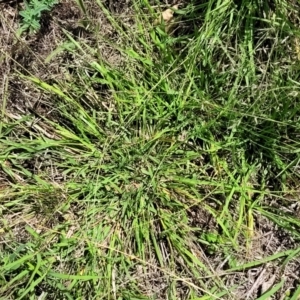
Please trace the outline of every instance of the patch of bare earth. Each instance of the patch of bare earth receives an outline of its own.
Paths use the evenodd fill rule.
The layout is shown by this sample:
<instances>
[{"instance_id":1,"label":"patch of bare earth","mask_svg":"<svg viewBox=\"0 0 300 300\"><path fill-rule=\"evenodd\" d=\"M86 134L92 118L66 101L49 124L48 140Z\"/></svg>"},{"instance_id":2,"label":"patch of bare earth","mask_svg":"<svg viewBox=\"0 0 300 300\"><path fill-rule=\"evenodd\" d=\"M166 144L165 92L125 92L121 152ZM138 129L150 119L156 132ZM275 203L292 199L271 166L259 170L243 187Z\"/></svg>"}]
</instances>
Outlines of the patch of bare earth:
<instances>
[{"instance_id":1,"label":"patch of bare earth","mask_svg":"<svg viewBox=\"0 0 300 300\"><path fill-rule=\"evenodd\" d=\"M216 281L220 282L220 286L225 290L232 290L227 296L223 296L222 299L256 299L279 283L284 279L284 284L272 299L281 300L289 293L293 293L299 284L300 268L300 258L298 257L283 265L286 256L264 263L259 264L252 267L248 266L245 270L230 272L226 271L231 268L229 262L233 257L239 265L250 263L257 261L261 261L273 255L289 250L299 248L299 241L291 235L263 216L258 213L255 216L255 225L251 240L246 245L246 239L241 239L238 250L233 249L227 249L226 254L219 254L218 249L213 253L210 252L208 247L199 243L193 244L197 251L193 251L197 257L201 257L206 266L209 266L215 280L211 281L208 277L206 282L208 287L214 286ZM190 224L192 228L198 228L204 232L208 232L221 230L213 217L205 210L200 207L193 207L190 211ZM224 245L218 247L224 247Z\"/></svg>"},{"instance_id":2,"label":"patch of bare earth","mask_svg":"<svg viewBox=\"0 0 300 300\"><path fill-rule=\"evenodd\" d=\"M237 283L240 285L236 292L237 299L256 299L280 282L283 278L286 281L273 299L281 299L290 292L293 292L299 284L300 266L300 260L298 257L285 265L282 264L286 257L284 257L279 259L253 267L248 268L245 272L240 272L235 275L228 277L228 286L232 286ZM299 248L299 242L295 241L293 237L287 232L281 229L275 224L264 217L257 215L256 218L256 227L254 235L252 239L251 248L247 250L246 255L242 253L240 255L240 261L245 263L255 261L261 260L286 250L295 249Z\"/></svg>"}]
</instances>

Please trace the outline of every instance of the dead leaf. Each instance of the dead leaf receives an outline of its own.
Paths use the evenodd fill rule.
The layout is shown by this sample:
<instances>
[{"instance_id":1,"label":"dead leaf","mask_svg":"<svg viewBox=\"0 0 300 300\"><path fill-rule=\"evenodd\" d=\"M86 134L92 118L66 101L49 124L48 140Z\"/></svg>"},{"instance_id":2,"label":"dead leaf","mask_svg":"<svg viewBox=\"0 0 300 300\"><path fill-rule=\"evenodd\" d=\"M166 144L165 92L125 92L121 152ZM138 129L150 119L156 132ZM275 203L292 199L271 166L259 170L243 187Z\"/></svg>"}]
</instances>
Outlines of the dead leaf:
<instances>
[{"instance_id":1,"label":"dead leaf","mask_svg":"<svg viewBox=\"0 0 300 300\"><path fill-rule=\"evenodd\" d=\"M158 25L162 24L164 22L166 24L170 23L173 18L174 14L174 11L178 9L178 5L175 5L170 8L167 9L161 13L160 17L155 20L154 23L155 26Z\"/></svg>"},{"instance_id":2,"label":"dead leaf","mask_svg":"<svg viewBox=\"0 0 300 300\"><path fill-rule=\"evenodd\" d=\"M298 60L300 61L300 38L295 38L294 41L294 46L296 54Z\"/></svg>"},{"instance_id":3,"label":"dead leaf","mask_svg":"<svg viewBox=\"0 0 300 300\"><path fill-rule=\"evenodd\" d=\"M266 292L273 286L276 279L276 275L274 274L269 280L264 282L263 284L262 282L261 290L261 294L264 294Z\"/></svg>"}]
</instances>

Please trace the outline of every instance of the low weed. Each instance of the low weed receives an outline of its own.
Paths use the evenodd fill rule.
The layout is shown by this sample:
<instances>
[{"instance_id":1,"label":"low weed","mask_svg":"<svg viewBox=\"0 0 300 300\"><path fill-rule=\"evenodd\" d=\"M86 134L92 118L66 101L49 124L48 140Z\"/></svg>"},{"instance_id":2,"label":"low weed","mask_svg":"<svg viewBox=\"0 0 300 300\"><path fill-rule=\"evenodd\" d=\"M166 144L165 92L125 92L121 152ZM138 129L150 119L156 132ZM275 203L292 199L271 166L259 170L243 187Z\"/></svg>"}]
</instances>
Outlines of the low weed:
<instances>
[{"instance_id":1,"label":"low weed","mask_svg":"<svg viewBox=\"0 0 300 300\"><path fill-rule=\"evenodd\" d=\"M17 32L19 36L23 33L28 31L31 34L38 32L40 28L40 22L42 14L46 11L50 11L53 7L53 6L59 2L59 0L42 0L44 1L36 0L31 0L28 2L24 1L24 9L19 12L19 15L22 17L20 27Z\"/></svg>"}]
</instances>

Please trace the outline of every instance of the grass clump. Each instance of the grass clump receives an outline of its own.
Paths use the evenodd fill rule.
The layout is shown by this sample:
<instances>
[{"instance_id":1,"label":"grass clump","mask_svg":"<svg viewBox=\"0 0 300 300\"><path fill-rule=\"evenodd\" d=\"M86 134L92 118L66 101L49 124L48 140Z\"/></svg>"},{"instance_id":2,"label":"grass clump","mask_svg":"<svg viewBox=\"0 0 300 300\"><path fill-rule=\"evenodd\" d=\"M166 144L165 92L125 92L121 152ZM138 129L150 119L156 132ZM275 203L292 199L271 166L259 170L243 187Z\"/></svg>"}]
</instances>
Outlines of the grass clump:
<instances>
[{"instance_id":1,"label":"grass clump","mask_svg":"<svg viewBox=\"0 0 300 300\"><path fill-rule=\"evenodd\" d=\"M270 264L280 272L292 264L298 264L299 220L290 207L298 201L289 199L298 193L299 131L299 106L298 61L294 41L300 33L293 16L297 7L283 0L271 6L253 1L231 2L209 1L204 4L191 3L175 12L174 31L165 33L164 26L154 28L151 21L153 10L151 3L132 1L133 26L113 14L99 1L93 2L116 34L110 39L102 34L87 4L79 3L94 41L77 38L65 31L68 55L73 59L66 67L68 74L64 80L48 81L24 71L20 77L50 101L51 114L31 114L19 117L4 110L4 121L1 128L1 165L5 186L0 197L4 241L2 245L1 294L8 299L106 299L240 299L250 292L252 298L283 297L297 299L300 290L284 278L273 282L269 288L251 289L246 271ZM294 244L285 243L283 238L275 239L271 248L256 242L260 238L265 238L260 228L268 226L274 236L285 233ZM113 64L101 45L106 45L120 59Z\"/></svg>"}]
</instances>

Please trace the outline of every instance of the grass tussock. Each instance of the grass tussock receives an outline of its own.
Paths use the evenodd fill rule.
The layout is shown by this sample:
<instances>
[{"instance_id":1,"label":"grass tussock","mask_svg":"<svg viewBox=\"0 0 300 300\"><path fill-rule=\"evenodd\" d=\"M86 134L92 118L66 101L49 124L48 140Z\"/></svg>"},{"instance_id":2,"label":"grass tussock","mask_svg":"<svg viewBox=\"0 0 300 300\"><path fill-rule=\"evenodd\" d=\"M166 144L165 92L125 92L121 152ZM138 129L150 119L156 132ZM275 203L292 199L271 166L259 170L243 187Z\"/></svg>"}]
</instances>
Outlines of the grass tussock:
<instances>
[{"instance_id":1,"label":"grass tussock","mask_svg":"<svg viewBox=\"0 0 300 300\"><path fill-rule=\"evenodd\" d=\"M163 10L170 9L148 1L132 1L125 6L91 0L71 3L81 11L77 29L72 31L53 19L61 34L57 47L49 52L43 61L44 71L24 66L16 61L3 82L0 134L0 198L1 244L0 291L1 299L279 299L298 299L300 292L298 277L299 269L299 145L300 123L299 38L299 2L291 1L188 1L178 6L169 21L153 25ZM30 105L20 110L13 110L12 78L25 85ZM60 76L46 71L49 64ZM4 56L12 59L9 53L2 51ZM39 94L39 101L33 100Z\"/></svg>"}]
</instances>

